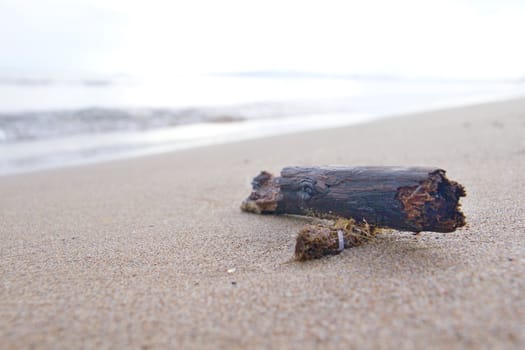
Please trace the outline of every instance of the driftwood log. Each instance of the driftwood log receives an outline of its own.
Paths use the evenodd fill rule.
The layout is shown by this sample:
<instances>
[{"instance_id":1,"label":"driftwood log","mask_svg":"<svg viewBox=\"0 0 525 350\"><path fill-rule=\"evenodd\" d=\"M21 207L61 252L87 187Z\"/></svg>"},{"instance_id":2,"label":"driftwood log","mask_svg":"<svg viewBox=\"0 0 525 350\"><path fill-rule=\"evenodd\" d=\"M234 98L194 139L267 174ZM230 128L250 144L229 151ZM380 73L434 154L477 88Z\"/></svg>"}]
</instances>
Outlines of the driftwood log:
<instances>
[{"instance_id":1,"label":"driftwood log","mask_svg":"<svg viewBox=\"0 0 525 350\"><path fill-rule=\"evenodd\" d=\"M427 231L442 232L451 232L465 225L465 217L460 209L459 198L466 195L463 185L446 178L444 170L438 168L416 167L286 167L281 172L281 177L276 177L264 171L254 178L252 183L253 191L241 206L241 210L262 214L288 214L303 215L327 218L351 218L359 222L363 221L373 226L415 232Z\"/></svg>"}]
</instances>

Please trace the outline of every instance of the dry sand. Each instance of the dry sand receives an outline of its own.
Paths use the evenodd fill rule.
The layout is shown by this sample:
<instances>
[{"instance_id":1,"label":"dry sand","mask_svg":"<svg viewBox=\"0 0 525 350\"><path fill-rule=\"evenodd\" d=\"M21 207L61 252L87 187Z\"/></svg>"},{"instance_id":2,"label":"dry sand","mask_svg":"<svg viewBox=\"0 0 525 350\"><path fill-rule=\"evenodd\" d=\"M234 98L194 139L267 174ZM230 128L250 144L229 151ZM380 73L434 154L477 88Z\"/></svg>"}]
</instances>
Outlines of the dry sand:
<instances>
[{"instance_id":1,"label":"dry sand","mask_svg":"<svg viewBox=\"0 0 525 350\"><path fill-rule=\"evenodd\" d=\"M395 118L353 127L277 137L95 165L0 177L0 282L0 348L30 348L282 348L525 348L525 99ZM263 169L278 172L283 166L326 164L369 165L422 165L445 167L448 177L465 185L469 196L461 201L470 226L451 234L424 233L419 239L408 233L384 234L371 244L344 251L341 255L304 263L292 262L295 234L305 222L296 218L259 216L239 212L239 203L249 194L251 178Z\"/></svg>"}]
</instances>

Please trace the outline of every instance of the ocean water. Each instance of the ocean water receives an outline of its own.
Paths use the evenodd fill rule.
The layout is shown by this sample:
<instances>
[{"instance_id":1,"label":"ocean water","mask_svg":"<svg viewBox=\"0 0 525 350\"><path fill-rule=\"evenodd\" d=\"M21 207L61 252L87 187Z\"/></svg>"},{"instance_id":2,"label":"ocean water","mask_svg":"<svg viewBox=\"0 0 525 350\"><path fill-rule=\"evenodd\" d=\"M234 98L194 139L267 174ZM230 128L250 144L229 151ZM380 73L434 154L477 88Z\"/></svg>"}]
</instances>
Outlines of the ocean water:
<instances>
[{"instance_id":1,"label":"ocean water","mask_svg":"<svg viewBox=\"0 0 525 350\"><path fill-rule=\"evenodd\" d=\"M128 77L117 77L109 79L0 79L0 174L16 173L144 155L273 135L350 125L404 113L517 97L525 94L525 84L511 81L502 82L428 81L370 77L326 76L311 74L298 74L255 73L231 75L183 76L158 79L132 79Z\"/></svg>"}]
</instances>

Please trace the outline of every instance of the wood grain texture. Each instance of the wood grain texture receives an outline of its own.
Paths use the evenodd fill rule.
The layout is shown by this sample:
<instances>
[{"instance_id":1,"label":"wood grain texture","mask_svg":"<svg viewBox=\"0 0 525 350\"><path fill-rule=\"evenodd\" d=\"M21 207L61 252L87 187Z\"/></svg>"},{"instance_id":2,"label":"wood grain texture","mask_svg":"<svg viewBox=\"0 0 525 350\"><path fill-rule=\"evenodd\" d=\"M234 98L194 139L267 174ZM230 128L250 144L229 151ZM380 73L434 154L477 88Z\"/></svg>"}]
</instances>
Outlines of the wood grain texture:
<instances>
[{"instance_id":1,"label":"wood grain texture","mask_svg":"<svg viewBox=\"0 0 525 350\"><path fill-rule=\"evenodd\" d=\"M264 171L252 181L253 192L242 205L243 210L266 214L291 214L324 217L339 217L352 218L358 221L364 220L372 225L416 232L424 231L451 232L457 228L465 225L465 218L460 209L459 198L466 195L463 186L446 178L444 170L438 168L418 167L286 167L281 172L281 177L275 177Z\"/></svg>"}]
</instances>

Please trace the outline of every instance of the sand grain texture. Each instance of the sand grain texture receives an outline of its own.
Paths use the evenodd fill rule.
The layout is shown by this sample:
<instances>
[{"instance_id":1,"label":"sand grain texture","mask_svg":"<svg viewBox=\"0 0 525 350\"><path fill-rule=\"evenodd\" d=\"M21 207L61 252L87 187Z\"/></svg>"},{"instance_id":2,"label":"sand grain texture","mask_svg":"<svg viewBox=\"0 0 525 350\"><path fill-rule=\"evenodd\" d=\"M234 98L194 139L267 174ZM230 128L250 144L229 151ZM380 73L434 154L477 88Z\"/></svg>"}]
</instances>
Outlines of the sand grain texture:
<instances>
[{"instance_id":1,"label":"sand grain texture","mask_svg":"<svg viewBox=\"0 0 525 350\"><path fill-rule=\"evenodd\" d=\"M515 100L390 119L354 127L277 137L95 165L0 177L0 344L2 349L27 348L301 348L445 348L525 348L525 100ZM294 236L304 224L303 219L254 215L240 212L239 205L249 192L252 175L263 169L277 173L283 166L325 164L368 165L438 166L448 170L447 176L465 185L468 196L462 200L469 227L449 234L425 233L419 239L408 233L383 234L373 243L348 250L337 256L304 263L293 262Z\"/></svg>"}]
</instances>

